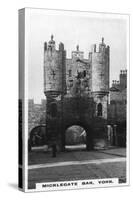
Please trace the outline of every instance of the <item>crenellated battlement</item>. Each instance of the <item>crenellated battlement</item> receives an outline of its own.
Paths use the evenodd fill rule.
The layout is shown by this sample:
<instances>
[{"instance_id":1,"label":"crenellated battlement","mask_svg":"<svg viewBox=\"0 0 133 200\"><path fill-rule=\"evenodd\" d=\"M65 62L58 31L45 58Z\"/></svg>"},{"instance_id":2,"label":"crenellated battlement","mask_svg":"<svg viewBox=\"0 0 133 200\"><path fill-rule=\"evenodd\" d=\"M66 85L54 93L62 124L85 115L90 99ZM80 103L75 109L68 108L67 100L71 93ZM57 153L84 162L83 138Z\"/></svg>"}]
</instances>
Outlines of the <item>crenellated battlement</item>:
<instances>
[{"instance_id":1,"label":"crenellated battlement","mask_svg":"<svg viewBox=\"0 0 133 200\"><path fill-rule=\"evenodd\" d=\"M66 58L66 52L64 49L64 44L60 42L58 50L56 50L56 44L53 38L53 35L51 35L51 40L47 43L46 41L44 44L44 79L44 89L45 93L52 92L51 95L54 91L56 94L68 92L69 93L73 93L74 89L73 88L75 84L76 84L75 79L80 77L84 78L83 84L79 90L80 95L81 93L85 95L90 95L90 92L101 92L108 93L109 87L109 46L107 46L104 42L104 38L102 38L102 40L100 44L99 43L99 47L97 50L96 44L92 45L92 50L89 54L89 55L88 59L84 59L84 52L79 49L79 45L76 46L76 50L72 51L70 60Z\"/></svg>"},{"instance_id":2,"label":"crenellated battlement","mask_svg":"<svg viewBox=\"0 0 133 200\"><path fill-rule=\"evenodd\" d=\"M92 48L90 54L89 52L89 57L91 65L92 73L92 91L93 93L97 93L99 95L101 93L106 93L106 95L109 91L109 61L110 53L109 46L106 46L105 42L104 44L104 38L102 38L102 42L99 45L99 46L98 50L96 44L92 45Z\"/></svg>"},{"instance_id":3,"label":"crenellated battlement","mask_svg":"<svg viewBox=\"0 0 133 200\"><path fill-rule=\"evenodd\" d=\"M53 39L53 35L51 35L51 40L48 42L44 42L44 53L51 51L64 51L64 45L61 41L59 44L58 49L56 49L56 44L54 40Z\"/></svg>"},{"instance_id":4,"label":"crenellated battlement","mask_svg":"<svg viewBox=\"0 0 133 200\"><path fill-rule=\"evenodd\" d=\"M76 49L75 51L72 51L71 56L72 59L78 59L76 58L83 59L84 59L84 52L79 50L79 44L78 46L77 44Z\"/></svg>"},{"instance_id":5,"label":"crenellated battlement","mask_svg":"<svg viewBox=\"0 0 133 200\"><path fill-rule=\"evenodd\" d=\"M110 46L109 48L108 44L106 47L106 44L104 42L104 38L102 38L102 42L97 46L98 45L94 44L91 46L91 53L109 53Z\"/></svg>"}]
</instances>

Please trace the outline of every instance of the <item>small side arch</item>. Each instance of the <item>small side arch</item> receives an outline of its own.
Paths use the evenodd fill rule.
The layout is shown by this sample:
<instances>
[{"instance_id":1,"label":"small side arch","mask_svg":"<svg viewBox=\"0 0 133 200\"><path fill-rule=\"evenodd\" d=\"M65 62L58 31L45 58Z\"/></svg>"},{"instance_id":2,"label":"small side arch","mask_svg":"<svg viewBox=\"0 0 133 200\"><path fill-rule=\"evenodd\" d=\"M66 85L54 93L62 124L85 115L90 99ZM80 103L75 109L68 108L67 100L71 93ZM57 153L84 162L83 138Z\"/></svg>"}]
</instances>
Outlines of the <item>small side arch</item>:
<instances>
[{"instance_id":1,"label":"small side arch","mask_svg":"<svg viewBox=\"0 0 133 200\"><path fill-rule=\"evenodd\" d=\"M47 140L46 135L46 126L44 125L39 125L35 127L31 130L29 140L28 142L31 147L37 146L41 146L45 144L46 144Z\"/></svg>"}]
</instances>

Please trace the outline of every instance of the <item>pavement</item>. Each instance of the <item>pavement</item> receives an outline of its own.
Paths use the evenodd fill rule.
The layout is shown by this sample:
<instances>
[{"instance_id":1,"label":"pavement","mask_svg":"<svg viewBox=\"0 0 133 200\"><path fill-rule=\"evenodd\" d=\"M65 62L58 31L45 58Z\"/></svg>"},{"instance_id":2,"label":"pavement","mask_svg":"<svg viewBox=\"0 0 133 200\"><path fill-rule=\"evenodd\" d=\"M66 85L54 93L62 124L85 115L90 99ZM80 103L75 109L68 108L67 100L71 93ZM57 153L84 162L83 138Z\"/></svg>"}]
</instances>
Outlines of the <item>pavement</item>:
<instances>
[{"instance_id":1,"label":"pavement","mask_svg":"<svg viewBox=\"0 0 133 200\"><path fill-rule=\"evenodd\" d=\"M86 151L85 149L68 151L64 152L57 152L56 157L53 158L51 152L42 152L44 151L40 149L29 153L29 165L39 164L43 164L59 162L72 161L81 161L88 160L101 159L117 157L126 157L126 149L124 148L112 148L104 150Z\"/></svg>"},{"instance_id":2,"label":"pavement","mask_svg":"<svg viewBox=\"0 0 133 200\"><path fill-rule=\"evenodd\" d=\"M121 182L125 182L126 180L126 149L124 148L112 148L104 150L86 151L84 149L80 150L79 149L71 151L57 153L57 157L53 158L51 154L51 152L43 152L42 150L34 151L30 153L29 154L29 162L28 183L29 189L35 188L35 183L44 182L64 181L81 180L87 179L108 178L115 178L115 177L119 178L120 183Z\"/></svg>"}]
</instances>

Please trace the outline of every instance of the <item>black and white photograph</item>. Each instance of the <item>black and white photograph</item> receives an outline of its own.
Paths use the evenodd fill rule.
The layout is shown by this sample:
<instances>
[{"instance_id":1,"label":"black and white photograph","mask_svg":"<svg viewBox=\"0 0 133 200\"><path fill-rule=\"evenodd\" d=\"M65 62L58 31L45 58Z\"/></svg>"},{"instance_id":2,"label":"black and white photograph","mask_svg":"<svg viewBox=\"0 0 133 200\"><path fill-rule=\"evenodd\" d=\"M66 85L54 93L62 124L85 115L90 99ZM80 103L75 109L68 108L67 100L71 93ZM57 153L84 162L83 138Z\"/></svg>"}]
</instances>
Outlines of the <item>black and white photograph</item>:
<instances>
[{"instance_id":1,"label":"black and white photograph","mask_svg":"<svg viewBox=\"0 0 133 200\"><path fill-rule=\"evenodd\" d=\"M20 80L19 115L19 187L27 191L41 191L105 187L129 185L129 146L128 107L129 87L128 83L129 65L129 16L125 14L119 14L88 12L26 8L19 11L19 33L20 55Z\"/></svg>"}]
</instances>

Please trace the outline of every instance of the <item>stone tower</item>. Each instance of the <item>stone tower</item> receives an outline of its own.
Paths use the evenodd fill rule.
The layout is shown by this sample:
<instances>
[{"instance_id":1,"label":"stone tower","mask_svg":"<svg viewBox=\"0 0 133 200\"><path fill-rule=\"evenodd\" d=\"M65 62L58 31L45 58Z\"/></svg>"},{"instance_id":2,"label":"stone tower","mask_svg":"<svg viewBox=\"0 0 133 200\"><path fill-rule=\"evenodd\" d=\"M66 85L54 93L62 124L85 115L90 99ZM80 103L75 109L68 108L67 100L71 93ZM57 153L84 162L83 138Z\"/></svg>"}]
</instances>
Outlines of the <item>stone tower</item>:
<instances>
[{"instance_id":1,"label":"stone tower","mask_svg":"<svg viewBox=\"0 0 133 200\"><path fill-rule=\"evenodd\" d=\"M95 115L104 119L107 119L107 110L108 102L109 84L109 46L106 46L104 42L104 38L102 38L102 42L99 45L99 49L97 49L95 43L93 46L92 44L92 49L90 54L89 55L89 60L90 58L92 76L91 87L92 95L96 104L96 111Z\"/></svg>"},{"instance_id":2,"label":"stone tower","mask_svg":"<svg viewBox=\"0 0 133 200\"><path fill-rule=\"evenodd\" d=\"M59 50L56 50L55 43L54 39L53 41L53 36L52 34L51 39L48 43L48 45L46 41L44 44L44 92L46 96L51 95L54 97L55 96L57 96L63 93L65 85L65 68L66 52L65 52L63 43L60 43L59 46Z\"/></svg>"},{"instance_id":3,"label":"stone tower","mask_svg":"<svg viewBox=\"0 0 133 200\"><path fill-rule=\"evenodd\" d=\"M54 143L57 138L58 142L59 140L57 133L59 133L59 128L58 123L60 123L61 117L61 104L59 107L59 103L65 93L66 87L66 75L65 71L66 71L65 67L66 57L66 50L65 52L63 43L59 43L59 48L60 49L56 50L55 42L53 39L53 35L51 35L51 40L47 43L46 41L44 44L44 92L46 96L47 101L46 112L46 130L48 138L51 143Z\"/></svg>"}]
</instances>

